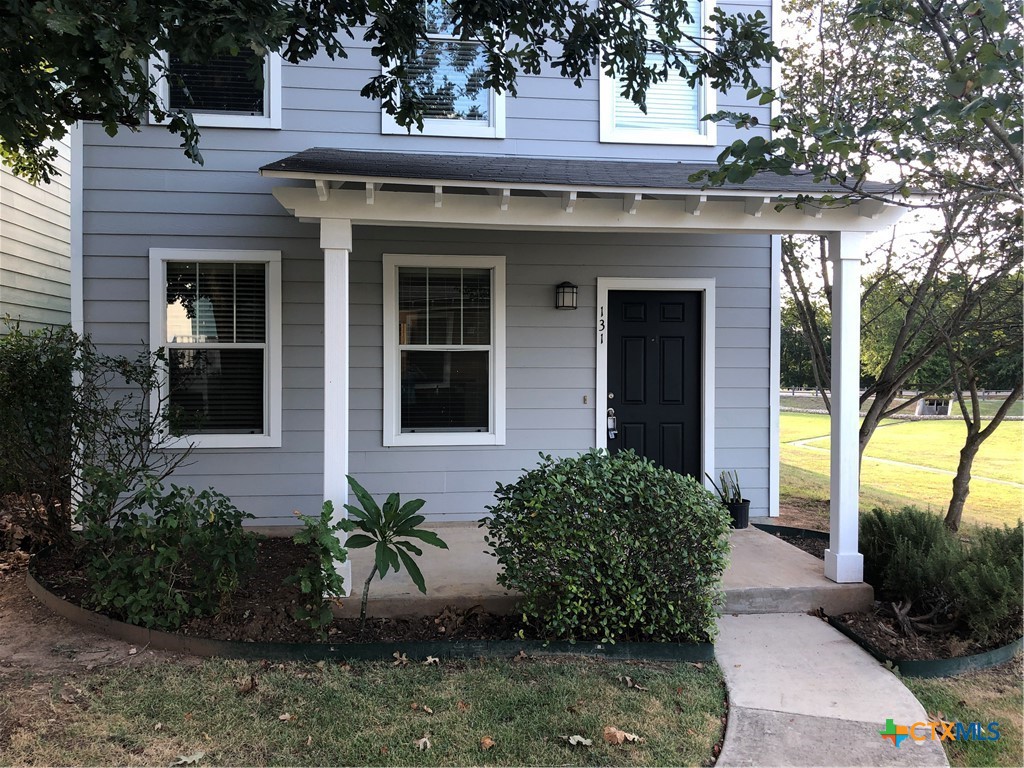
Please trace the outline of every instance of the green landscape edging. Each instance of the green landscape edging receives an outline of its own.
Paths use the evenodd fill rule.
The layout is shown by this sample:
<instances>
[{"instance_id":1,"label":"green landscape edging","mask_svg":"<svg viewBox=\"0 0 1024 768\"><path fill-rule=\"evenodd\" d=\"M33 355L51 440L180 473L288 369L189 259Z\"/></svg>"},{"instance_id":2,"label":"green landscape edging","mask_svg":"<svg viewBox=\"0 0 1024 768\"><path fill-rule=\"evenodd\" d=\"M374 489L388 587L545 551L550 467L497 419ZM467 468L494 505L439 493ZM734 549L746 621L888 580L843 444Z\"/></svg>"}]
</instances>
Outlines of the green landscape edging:
<instances>
[{"instance_id":1,"label":"green landscape edging","mask_svg":"<svg viewBox=\"0 0 1024 768\"><path fill-rule=\"evenodd\" d=\"M879 662L897 669L902 676L924 678L947 677L975 670L985 669L1009 661L1024 648L1024 638L1020 638L1004 646L976 654L946 659L896 659L888 657L869 644L863 637L838 619L829 616L828 623L855 642Z\"/></svg>"},{"instance_id":2,"label":"green landscape edging","mask_svg":"<svg viewBox=\"0 0 1024 768\"><path fill-rule=\"evenodd\" d=\"M827 541L830 539L830 534L826 532L803 528L760 523L751 523L752 526L768 533L779 533L798 537L811 538Z\"/></svg>"},{"instance_id":3,"label":"green landscape edging","mask_svg":"<svg viewBox=\"0 0 1024 768\"><path fill-rule=\"evenodd\" d=\"M623 660L676 661L702 662L714 660L714 645L710 643L582 643L527 641L428 641L361 643L276 643L229 641L189 636L131 625L85 609L51 593L28 572L26 576L29 591L52 611L79 625L130 643L154 649L203 656L245 659L292 660L393 660L397 652L413 660L432 656L441 658L508 657L524 652L530 655L581 655Z\"/></svg>"}]
</instances>

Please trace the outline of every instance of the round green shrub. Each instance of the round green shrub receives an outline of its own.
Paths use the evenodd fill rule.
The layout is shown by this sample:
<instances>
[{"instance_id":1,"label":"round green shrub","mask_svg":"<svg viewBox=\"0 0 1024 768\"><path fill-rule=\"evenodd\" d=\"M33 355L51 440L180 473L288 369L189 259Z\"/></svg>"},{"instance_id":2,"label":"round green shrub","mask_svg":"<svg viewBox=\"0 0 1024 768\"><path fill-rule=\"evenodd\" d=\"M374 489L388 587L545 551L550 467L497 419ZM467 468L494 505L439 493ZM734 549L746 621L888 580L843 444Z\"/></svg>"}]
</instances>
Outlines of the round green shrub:
<instances>
[{"instance_id":1,"label":"round green shrub","mask_svg":"<svg viewBox=\"0 0 1024 768\"><path fill-rule=\"evenodd\" d=\"M613 455L593 450L577 457L556 460L542 454L540 464L510 485L497 484L496 504L487 508L492 516L481 521L486 528L485 540L502 567L497 583L521 594L524 619L541 638L609 642L620 640L699 642L713 637L722 574L728 559L729 516L722 505L694 479L659 467L629 451Z\"/></svg>"}]
</instances>

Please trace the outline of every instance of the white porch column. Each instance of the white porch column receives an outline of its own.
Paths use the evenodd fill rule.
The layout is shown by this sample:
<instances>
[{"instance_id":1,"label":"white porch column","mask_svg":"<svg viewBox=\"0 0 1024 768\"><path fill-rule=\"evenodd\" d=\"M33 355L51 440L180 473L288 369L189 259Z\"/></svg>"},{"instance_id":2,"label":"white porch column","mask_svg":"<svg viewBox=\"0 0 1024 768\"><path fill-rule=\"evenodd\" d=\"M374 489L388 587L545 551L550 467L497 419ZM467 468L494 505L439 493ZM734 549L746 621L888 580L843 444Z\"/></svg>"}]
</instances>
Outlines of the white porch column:
<instances>
[{"instance_id":1,"label":"white porch column","mask_svg":"<svg viewBox=\"0 0 1024 768\"><path fill-rule=\"evenodd\" d=\"M350 219L321 219L321 246L324 252L324 467L323 471L324 499L333 501L335 520L348 516L343 506L348 501L348 487L346 479L349 469L348 423L349 401L349 259L352 248L352 231ZM338 568L345 581L346 592L351 593L351 564L347 561Z\"/></svg>"},{"instance_id":2,"label":"white porch column","mask_svg":"<svg viewBox=\"0 0 1024 768\"><path fill-rule=\"evenodd\" d=\"M863 557L858 550L859 494L859 436L860 310L860 263L864 248L864 234L856 232L834 232L829 235L829 250L833 268L832 329L830 525L830 546L825 553L825 576L838 583L863 582Z\"/></svg>"}]
</instances>

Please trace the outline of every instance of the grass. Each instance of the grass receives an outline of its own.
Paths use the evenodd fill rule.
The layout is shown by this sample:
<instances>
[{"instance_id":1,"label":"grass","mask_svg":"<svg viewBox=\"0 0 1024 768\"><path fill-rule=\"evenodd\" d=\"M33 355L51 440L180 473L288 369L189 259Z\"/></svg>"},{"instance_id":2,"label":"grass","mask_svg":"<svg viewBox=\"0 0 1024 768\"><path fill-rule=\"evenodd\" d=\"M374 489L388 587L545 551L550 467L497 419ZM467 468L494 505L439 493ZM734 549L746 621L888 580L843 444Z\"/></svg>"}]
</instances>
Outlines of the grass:
<instances>
[{"instance_id":1,"label":"grass","mask_svg":"<svg viewBox=\"0 0 1024 768\"><path fill-rule=\"evenodd\" d=\"M876 432L868 446L861 477L861 508L866 509L876 506L896 507L910 504L944 514L951 492L952 477L913 467L870 461L874 458L893 460L925 467L955 471L961 439L957 422L937 421L910 422L886 421ZM964 513L965 522L1012 525L1021 519L1024 502L1024 487L987 482L982 477L1020 482L1024 473L1024 423L1004 422L981 448L973 468L974 477ZM781 494L786 501L791 498L823 501L829 498L829 457L827 453L791 445L794 440L810 440L812 445L827 449L830 424L826 415L783 412L781 416Z\"/></svg>"},{"instance_id":2,"label":"grass","mask_svg":"<svg viewBox=\"0 0 1024 768\"><path fill-rule=\"evenodd\" d=\"M197 765L699 765L712 763L712 747L722 736L724 687L717 665L614 663L573 658L537 660L475 660L426 666L419 662L400 669L386 664L287 664L265 668L255 663L208 661L196 666L168 663L141 669L111 669L52 684L48 701L54 716L22 718L9 740L2 762L23 765L168 765L181 758L203 753ZM602 740L603 727L610 725L644 737L643 743L612 746ZM571 746L560 737L578 734L594 741L592 746ZM255 675L258 684L252 692L240 693L239 684ZM431 749L418 750L413 742L427 736ZM631 687L617 678L627 676L647 690ZM481 738L493 739L494 747L483 751ZM0 703L0 722L9 705Z\"/></svg>"},{"instance_id":3,"label":"grass","mask_svg":"<svg viewBox=\"0 0 1024 768\"><path fill-rule=\"evenodd\" d=\"M1022 738L1022 712L1024 708L1024 695L1021 684L1022 674L1021 657L1000 667L949 678L927 679L905 677L903 681L919 700L930 715L939 715L947 722L962 722L999 723L1000 738L996 741L947 741L943 743L950 763L955 768L962 766L1024 766L1024 742Z\"/></svg>"}]
</instances>

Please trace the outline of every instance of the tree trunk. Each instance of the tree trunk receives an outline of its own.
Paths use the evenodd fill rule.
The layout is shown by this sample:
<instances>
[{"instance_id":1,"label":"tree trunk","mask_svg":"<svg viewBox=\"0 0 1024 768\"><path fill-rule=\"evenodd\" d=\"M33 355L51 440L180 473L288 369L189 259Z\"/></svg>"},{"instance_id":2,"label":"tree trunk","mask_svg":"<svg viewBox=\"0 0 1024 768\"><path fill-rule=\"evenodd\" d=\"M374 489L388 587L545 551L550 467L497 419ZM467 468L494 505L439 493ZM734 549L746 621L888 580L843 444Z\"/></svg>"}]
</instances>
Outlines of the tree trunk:
<instances>
[{"instance_id":1,"label":"tree trunk","mask_svg":"<svg viewBox=\"0 0 1024 768\"><path fill-rule=\"evenodd\" d=\"M977 430L969 430L968 436L961 451L957 469L952 485L952 494L945 519L945 525L952 531L958 531L961 523L964 506L970 491L971 472L974 459L983 440Z\"/></svg>"}]
</instances>

